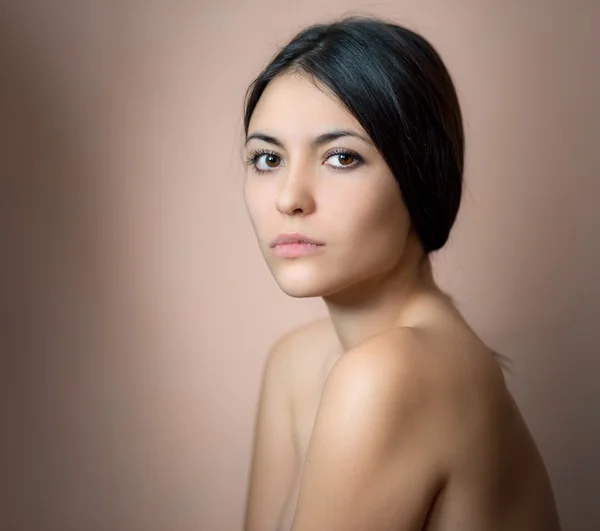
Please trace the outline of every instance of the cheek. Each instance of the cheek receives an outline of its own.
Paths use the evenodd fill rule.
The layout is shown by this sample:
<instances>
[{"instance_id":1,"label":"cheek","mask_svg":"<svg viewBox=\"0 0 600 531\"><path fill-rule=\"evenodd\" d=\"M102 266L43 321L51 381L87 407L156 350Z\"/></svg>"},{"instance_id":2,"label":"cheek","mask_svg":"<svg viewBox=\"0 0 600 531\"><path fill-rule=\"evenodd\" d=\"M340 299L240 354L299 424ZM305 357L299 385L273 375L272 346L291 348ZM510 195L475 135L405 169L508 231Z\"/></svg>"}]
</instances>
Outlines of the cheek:
<instances>
[{"instance_id":1,"label":"cheek","mask_svg":"<svg viewBox=\"0 0 600 531\"><path fill-rule=\"evenodd\" d=\"M250 180L247 180L244 185L244 199L249 216L253 226L257 229L264 223L264 219L270 207L269 200L273 200L267 186L261 186L257 183Z\"/></svg>"},{"instance_id":2,"label":"cheek","mask_svg":"<svg viewBox=\"0 0 600 531\"><path fill-rule=\"evenodd\" d=\"M387 270L396 264L403 254L409 229L409 220L404 216L405 210L401 201L390 201L388 197L381 200L370 203L368 208L364 208L353 220L349 220L348 234L349 250L356 268L357 275L369 271L374 272Z\"/></svg>"},{"instance_id":3,"label":"cheek","mask_svg":"<svg viewBox=\"0 0 600 531\"><path fill-rule=\"evenodd\" d=\"M328 209L333 214L333 219L337 219L341 223L340 230L349 240L361 240L362 244L370 247L394 240L396 242L403 233L408 232L410 220L399 190L395 182L389 183L385 182L380 186L371 185L344 191L347 193L339 193Z\"/></svg>"}]
</instances>

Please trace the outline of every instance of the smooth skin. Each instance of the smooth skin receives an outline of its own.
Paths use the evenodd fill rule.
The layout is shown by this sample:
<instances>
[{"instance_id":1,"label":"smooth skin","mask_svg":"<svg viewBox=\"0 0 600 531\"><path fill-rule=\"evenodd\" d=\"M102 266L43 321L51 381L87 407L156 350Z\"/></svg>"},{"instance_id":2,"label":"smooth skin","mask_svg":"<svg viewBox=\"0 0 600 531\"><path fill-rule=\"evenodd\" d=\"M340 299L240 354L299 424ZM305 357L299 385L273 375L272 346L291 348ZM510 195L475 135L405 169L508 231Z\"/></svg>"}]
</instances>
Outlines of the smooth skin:
<instances>
[{"instance_id":1,"label":"smooth skin","mask_svg":"<svg viewBox=\"0 0 600 531\"><path fill-rule=\"evenodd\" d=\"M245 150L248 164L244 184L245 200L263 257L282 291L294 297L323 297L331 318L306 325L282 337L269 353L264 373L256 425L245 522L245 531L543 531L560 531L551 485L542 458L507 387L499 364L433 280L430 260L423 252L398 187L382 157L356 119L319 83L293 73L272 80L259 101L251 119ZM298 232L325 243L320 253L292 259L274 255L269 243L280 234Z\"/></svg>"}]
</instances>

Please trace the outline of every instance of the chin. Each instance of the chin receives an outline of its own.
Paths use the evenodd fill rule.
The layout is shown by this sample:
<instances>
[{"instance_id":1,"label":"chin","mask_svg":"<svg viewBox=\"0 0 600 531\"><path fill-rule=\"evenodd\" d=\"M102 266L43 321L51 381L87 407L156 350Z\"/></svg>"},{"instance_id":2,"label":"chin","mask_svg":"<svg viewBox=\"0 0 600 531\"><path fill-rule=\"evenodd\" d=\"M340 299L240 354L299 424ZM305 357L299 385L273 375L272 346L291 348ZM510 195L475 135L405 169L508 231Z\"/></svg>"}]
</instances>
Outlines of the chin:
<instances>
[{"instance_id":1,"label":"chin","mask_svg":"<svg viewBox=\"0 0 600 531\"><path fill-rule=\"evenodd\" d=\"M277 267L271 268L271 272L280 289L287 295L296 298L301 298L324 297L331 289L330 282L323 278L321 272L317 271L311 270L298 264L285 264L285 267Z\"/></svg>"},{"instance_id":2,"label":"chin","mask_svg":"<svg viewBox=\"0 0 600 531\"><path fill-rule=\"evenodd\" d=\"M310 287L298 285L286 285L278 284L281 290L287 295L291 297L298 298L310 298L323 297L325 292L317 289L310 289Z\"/></svg>"},{"instance_id":3,"label":"chin","mask_svg":"<svg viewBox=\"0 0 600 531\"><path fill-rule=\"evenodd\" d=\"M327 292L327 290L317 282L312 282L309 280L297 280L289 279L283 280L279 278L275 277L275 279L280 289L288 296L296 298L311 298L324 296Z\"/></svg>"},{"instance_id":4,"label":"chin","mask_svg":"<svg viewBox=\"0 0 600 531\"><path fill-rule=\"evenodd\" d=\"M313 298L318 297L322 298L331 296L341 292L353 285L353 282L346 278L336 278L331 275L327 276L323 275L322 272L311 272L311 274L291 274L298 272L286 271L278 271L273 274L275 280L279 287L286 295L296 298Z\"/></svg>"}]
</instances>

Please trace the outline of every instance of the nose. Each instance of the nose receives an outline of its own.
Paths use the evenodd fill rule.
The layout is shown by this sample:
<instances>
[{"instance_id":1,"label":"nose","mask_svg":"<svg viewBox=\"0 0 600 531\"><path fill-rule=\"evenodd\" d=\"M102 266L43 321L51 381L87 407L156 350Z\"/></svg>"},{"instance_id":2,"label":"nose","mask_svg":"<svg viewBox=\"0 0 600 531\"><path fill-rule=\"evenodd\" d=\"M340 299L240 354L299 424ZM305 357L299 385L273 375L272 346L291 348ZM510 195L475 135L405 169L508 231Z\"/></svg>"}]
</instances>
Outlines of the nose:
<instances>
[{"instance_id":1,"label":"nose","mask_svg":"<svg viewBox=\"0 0 600 531\"><path fill-rule=\"evenodd\" d=\"M314 212L316 205L311 182L312 177L308 173L306 169L304 170L299 168L288 171L283 183L276 198L276 206L278 211L285 215L293 216L304 215L308 215Z\"/></svg>"}]
</instances>

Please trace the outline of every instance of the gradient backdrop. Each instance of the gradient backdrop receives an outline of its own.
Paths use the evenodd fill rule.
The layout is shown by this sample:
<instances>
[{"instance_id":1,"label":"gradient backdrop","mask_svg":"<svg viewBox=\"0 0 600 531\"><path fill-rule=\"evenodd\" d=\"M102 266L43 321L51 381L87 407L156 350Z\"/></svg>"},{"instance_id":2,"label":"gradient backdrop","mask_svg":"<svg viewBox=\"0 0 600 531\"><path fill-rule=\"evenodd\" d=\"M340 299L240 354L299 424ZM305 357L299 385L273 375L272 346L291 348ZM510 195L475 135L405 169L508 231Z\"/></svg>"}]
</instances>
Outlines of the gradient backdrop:
<instances>
[{"instance_id":1,"label":"gradient backdrop","mask_svg":"<svg viewBox=\"0 0 600 531\"><path fill-rule=\"evenodd\" d=\"M2 259L1 264L2 368L0 384L2 499L1 530L241 531L254 418L263 361L270 345L282 332L327 313L321 300L293 300L280 293L263 263L242 201L242 103L246 87L279 46L305 25L351 13L383 15L422 33L436 46L453 75L462 104L467 138L466 188L460 214L449 245L434 259L436 276L488 344L513 359L509 383L545 458L552 478L565 531L600 530L600 394L598 380L600 369L600 182L600 60L600 2L547 0L350 2L345 0L177 2L24 1L0 4L0 114Z\"/></svg>"}]
</instances>

